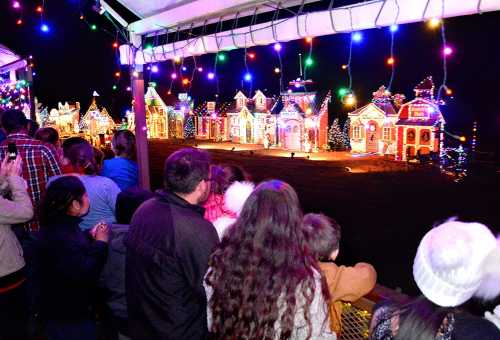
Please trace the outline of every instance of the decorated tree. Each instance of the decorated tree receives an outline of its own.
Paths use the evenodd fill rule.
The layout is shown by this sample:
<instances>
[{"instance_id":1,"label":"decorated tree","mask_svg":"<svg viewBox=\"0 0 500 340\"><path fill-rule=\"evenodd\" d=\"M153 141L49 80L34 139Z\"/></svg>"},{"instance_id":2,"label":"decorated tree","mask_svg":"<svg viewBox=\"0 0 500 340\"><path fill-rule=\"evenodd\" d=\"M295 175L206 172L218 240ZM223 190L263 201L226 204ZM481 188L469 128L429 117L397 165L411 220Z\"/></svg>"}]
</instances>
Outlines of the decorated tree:
<instances>
[{"instance_id":1,"label":"decorated tree","mask_svg":"<svg viewBox=\"0 0 500 340\"><path fill-rule=\"evenodd\" d=\"M186 119L184 127L184 135L185 139L191 139L195 138L195 128L194 124L193 117L192 115L188 115L186 118Z\"/></svg>"},{"instance_id":2,"label":"decorated tree","mask_svg":"<svg viewBox=\"0 0 500 340\"><path fill-rule=\"evenodd\" d=\"M347 118L347 119L344 123L342 134L343 140L344 148L349 149L351 149L350 142L350 118Z\"/></svg>"},{"instance_id":3,"label":"decorated tree","mask_svg":"<svg viewBox=\"0 0 500 340\"><path fill-rule=\"evenodd\" d=\"M342 130L341 129L340 127L338 118L336 118L333 122L333 123L329 130L328 135L328 141L333 151L334 150L341 150L345 148Z\"/></svg>"}]
</instances>

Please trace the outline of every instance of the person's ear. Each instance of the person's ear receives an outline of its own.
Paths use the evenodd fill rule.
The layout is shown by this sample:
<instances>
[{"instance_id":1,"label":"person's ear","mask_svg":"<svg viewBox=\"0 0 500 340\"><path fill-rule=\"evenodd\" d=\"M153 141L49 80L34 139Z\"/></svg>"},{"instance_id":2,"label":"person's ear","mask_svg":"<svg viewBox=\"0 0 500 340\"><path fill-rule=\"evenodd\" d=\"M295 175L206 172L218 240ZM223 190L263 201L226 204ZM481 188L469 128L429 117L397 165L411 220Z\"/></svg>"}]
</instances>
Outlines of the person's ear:
<instances>
[{"instance_id":1,"label":"person's ear","mask_svg":"<svg viewBox=\"0 0 500 340\"><path fill-rule=\"evenodd\" d=\"M335 261L338 256L339 252L339 249L337 249L331 253L330 258L333 261Z\"/></svg>"},{"instance_id":2,"label":"person's ear","mask_svg":"<svg viewBox=\"0 0 500 340\"><path fill-rule=\"evenodd\" d=\"M69 208L69 214L73 216L77 216L80 212L82 207L81 208L81 203L77 200L73 200Z\"/></svg>"}]
</instances>

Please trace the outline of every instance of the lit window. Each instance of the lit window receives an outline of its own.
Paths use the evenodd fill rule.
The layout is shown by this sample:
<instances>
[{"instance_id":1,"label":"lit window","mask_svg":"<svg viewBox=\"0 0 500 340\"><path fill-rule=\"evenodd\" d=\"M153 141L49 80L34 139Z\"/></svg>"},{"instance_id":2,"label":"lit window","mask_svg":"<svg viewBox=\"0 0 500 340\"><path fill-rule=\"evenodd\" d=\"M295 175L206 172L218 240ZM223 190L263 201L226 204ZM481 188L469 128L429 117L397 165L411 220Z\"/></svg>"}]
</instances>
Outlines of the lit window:
<instances>
[{"instance_id":1,"label":"lit window","mask_svg":"<svg viewBox=\"0 0 500 340\"><path fill-rule=\"evenodd\" d=\"M353 131L353 138L356 139L360 139L361 137L361 131L360 126L354 126Z\"/></svg>"},{"instance_id":2,"label":"lit window","mask_svg":"<svg viewBox=\"0 0 500 340\"><path fill-rule=\"evenodd\" d=\"M391 128L389 127L384 127L383 130L383 139L387 141L389 141L391 138Z\"/></svg>"}]
</instances>

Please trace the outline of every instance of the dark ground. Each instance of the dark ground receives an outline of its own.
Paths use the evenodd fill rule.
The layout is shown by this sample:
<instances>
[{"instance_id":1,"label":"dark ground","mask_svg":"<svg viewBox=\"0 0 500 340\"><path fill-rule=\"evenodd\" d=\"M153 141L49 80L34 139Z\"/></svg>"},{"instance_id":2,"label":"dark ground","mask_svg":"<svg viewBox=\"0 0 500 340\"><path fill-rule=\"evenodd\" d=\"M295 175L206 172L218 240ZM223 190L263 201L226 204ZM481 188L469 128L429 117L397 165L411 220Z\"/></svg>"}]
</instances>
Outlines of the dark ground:
<instances>
[{"instance_id":1,"label":"dark ground","mask_svg":"<svg viewBox=\"0 0 500 340\"><path fill-rule=\"evenodd\" d=\"M216 163L230 163L240 165L251 174L255 182L271 178L278 178L291 184L298 193L304 212L322 212L336 219L342 227L341 253L338 262L342 264L352 264L358 261L371 262L377 270L379 283L391 288L400 287L405 294L413 295L418 292L412 278L412 262L420 239L433 224L454 216L466 221L478 221L487 225L496 232L500 232L500 186L499 175L493 171L483 173L479 176L468 176L464 182L457 183L431 169L387 160L363 160L331 162L251 155L247 152L235 152L220 150L209 150ZM155 190L162 185L162 170L165 157L182 146L163 141L150 141L151 184ZM376 169L381 168L384 172L347 173L344 166L360 166Z\"/></svg>"}]
</instances>

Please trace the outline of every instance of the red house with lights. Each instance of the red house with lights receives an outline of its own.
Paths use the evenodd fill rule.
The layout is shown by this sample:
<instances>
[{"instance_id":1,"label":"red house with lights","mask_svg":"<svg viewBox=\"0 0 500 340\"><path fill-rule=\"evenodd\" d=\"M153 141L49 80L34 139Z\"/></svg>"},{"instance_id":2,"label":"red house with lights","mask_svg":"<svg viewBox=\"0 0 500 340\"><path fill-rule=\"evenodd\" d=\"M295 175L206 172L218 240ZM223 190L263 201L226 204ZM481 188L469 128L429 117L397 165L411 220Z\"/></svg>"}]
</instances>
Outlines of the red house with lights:
<instances>
[{"instance_id":1,"label":"red house with lights","mask_svg":"<svg viewBox=\"0 0 500 340\"><path fill-rule=\"evenodd\" d=\"M434 98L434 83L430 75L414 88L415 94L415 99L402 105L399 110L398 116L398 120L395 125L397 130L397 134L396 138L397 142L396 154L395 159L405 161L420 154L425 155L434 152L439 152L440 148L440 143L445 122L437 101Z\"/></svg>"}]
</instances>

